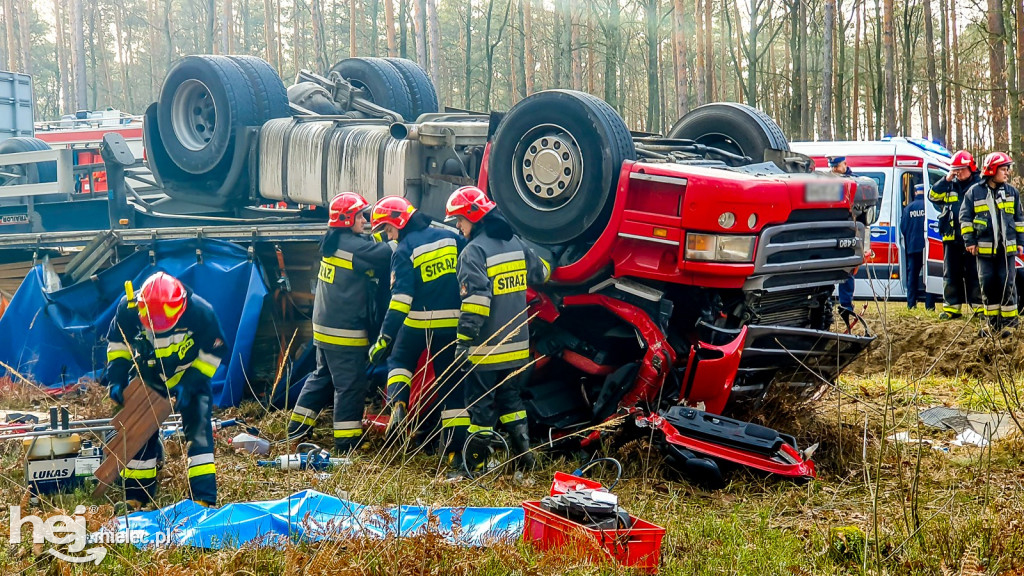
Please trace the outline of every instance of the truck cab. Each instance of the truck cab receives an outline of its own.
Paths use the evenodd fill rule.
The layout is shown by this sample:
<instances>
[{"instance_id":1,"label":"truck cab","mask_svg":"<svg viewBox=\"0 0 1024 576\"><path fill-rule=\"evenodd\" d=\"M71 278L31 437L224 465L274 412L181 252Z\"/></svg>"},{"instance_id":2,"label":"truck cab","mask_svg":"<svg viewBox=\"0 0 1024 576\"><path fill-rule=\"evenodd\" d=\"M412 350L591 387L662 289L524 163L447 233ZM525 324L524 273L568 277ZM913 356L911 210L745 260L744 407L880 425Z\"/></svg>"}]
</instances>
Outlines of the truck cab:
<instances>
[{"instance_id":1,"label":"truck cab","mask_svg":"<svg viewBox=\"0 0 1024 576\"><path fill-rule=\"evenodd\" d=\"M927 292L941 296L943 248L938 229L936 209L927 200L927 190L948 173L951 153L940 145L918 138L895 137L876 141L793 142L792 148L813 158L817 171L829 171L828 157L845 156L848 165L855 175L869 177L877 182L879 191L878 220L870 229L871 247L873 253L858 270L855 295L857 299L901 300L906 298L904 261L906 252L899 231L904 207L913 200L914 188L917 184L925 184L926 231L925 286Z\"/></svg>"}]
</instances>

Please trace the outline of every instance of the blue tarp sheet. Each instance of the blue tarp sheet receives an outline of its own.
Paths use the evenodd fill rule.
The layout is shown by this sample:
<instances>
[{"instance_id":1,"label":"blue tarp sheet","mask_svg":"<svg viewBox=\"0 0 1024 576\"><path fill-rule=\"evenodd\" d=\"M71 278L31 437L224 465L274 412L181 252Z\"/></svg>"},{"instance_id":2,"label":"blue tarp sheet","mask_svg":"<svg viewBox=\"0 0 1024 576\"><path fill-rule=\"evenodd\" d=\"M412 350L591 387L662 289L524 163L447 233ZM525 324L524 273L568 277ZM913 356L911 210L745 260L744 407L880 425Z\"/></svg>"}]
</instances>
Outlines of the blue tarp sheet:
<instances>
[{"instance_id":1,"label":"blue tarp sheet","mask_svg":"<svg viewBox=\"0 0 1024 576\"><path fill-rule=\"evenodd\" d=\"M49 293L45 292L42 266L34 267L17 291L0 320L0 360L26 377L50 388L73 383L83 376L97 373L105 364L106 334L127 280L137 287L152 273L163 270L179 278L196 293L211 303L217 313L231 352L229 361L223 364L212 380L214 404L223 407L237 405L244 393L252 346L262 307L267 291L258 262L250 261L245 247L223 241L191 239L156 241L151 247L155 254L155 265L151 264L148 250L140 250L89 280ZM197 261L197 250L202 252L202 264Z\"/></svg>"},{"instance_id":2,"label":"blue tarp sheet","mask_svg":"<svg viewBox=\"0 0 1024 576\"><path fill-rule=\"evenodd\" d=\"M524 521L523 508L432 508L417 506L403 506L388 508L366 506L323 494L313 490L306 490L278 500L228 504L218 509L207 509L188 499L155 511L135 513L118 519L118 542L131 542L138 546L189 546L208 549L232 548L244 545L280 546L289 542L311 542L351 537L415 536L430 531L440 534L453 543L472 546L484 546L500 540L507 541L521 537Z\"/></svg>"}]
</instances>

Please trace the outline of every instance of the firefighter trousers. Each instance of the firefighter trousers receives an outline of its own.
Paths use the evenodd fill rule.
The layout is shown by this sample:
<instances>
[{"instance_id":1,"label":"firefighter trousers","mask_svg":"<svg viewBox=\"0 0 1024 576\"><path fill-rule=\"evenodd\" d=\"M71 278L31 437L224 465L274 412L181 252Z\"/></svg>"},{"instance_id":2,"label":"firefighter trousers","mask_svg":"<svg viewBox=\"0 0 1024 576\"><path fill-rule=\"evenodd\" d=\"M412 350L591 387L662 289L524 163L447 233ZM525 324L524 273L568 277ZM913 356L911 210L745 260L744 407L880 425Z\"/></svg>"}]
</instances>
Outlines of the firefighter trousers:
<instances>
[{"instance_id":1,"label":"firefighter trousers","mask_svg":"<svg viewBox=\"0 0 1024 576\"><path fill-rule=\"evenodd\" d=\"M209 393L179 397L176 407L181 414L184 438L187 443L189 494L191 500L211 506L216 505L217 493L212 423L212 403ZM157 459L161 452L160 431L151 437L143 448L127 465L121 472L126 500L136 500L144 504L152 500L157 490Z\"/></svg>"},{"instance_id":2,"label":"firefighter trousers","mask_svg":"<svg viewBox=\"0 0 1024 576\"><path fill-rule=\"evenodd\" d=\"M318 344L316 350L317 366L315 371L306 381L299 395L288 426L289 438L304 436L310 432L320 411L333 401L333 433L335 450L342 453L350 451L358 446L363 434L362 426L367 388L366 364L368 346L324 346Z\"/></svg>"},{"instance_id":3,"label":"firefighter trousers","mask_svg":"<svg viewBox=\"0 0 1024 576\"><path fill-rule=\"evenodd\" d=\"M517 422L526 420L526 411L521 396L521 391L518 377L512 376L519 368L496 370L481 370L473 366L467 373L464 385L464 397L470 419L469 433L484 430L491 430L498 422L507 427Z\"/></svg>"},{"instance_id":4,"label":"firefighter trousers","mask_svg":"<svg viewBox=\"0 0 1024 576\"><path fill-rule=\"evenodd\" d=\"M943 243L943 311L950 313L961 313L962 304L976 304L981 302L978 268L975 257L966 251L961 240Z\"/></svg>"},{"instance_id":5,"label":"firefighter trousers","mask_svg":"<svg viewBox=\"0 0 1024 576\"><path fill-rule=\"evenodd\" d=\"M414 375L420 369L419 362L424 351L429 351L428 362L433 368L434 380L427 390L417 390L417 409L409 411L416 417L410 418L408 433L428 441L435 437L439 438L439 449L449 463L460 453L469 423L469 416L465 409L462 380L465 374L454 365L456 332L455 328L414 328L406 325L401 328L388 361L388 378L387 395L388 403L404 402L409 406L410 394L410 385Z\"/></svg>"},{"instance_id":6,"label":"firefighter trousers","mask_svg":"<svg viewBox=\"0 0 1024 576\"><path fill-rule=\"evenodd\" d=\"M1018 318L1014 255L1001 250L990 257L976 257L978 274L985 317L989 324L996 327L1017 325Z\"/></svg>"}]
</instances>

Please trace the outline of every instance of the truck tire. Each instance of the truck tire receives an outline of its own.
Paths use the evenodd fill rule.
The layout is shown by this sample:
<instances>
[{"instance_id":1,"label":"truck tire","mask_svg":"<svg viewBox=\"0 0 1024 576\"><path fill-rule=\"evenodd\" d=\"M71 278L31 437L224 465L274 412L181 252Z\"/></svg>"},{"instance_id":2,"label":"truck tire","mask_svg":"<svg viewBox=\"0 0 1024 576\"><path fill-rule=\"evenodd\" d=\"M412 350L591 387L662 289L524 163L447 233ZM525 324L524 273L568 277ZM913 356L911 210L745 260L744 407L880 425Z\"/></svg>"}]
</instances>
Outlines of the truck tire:
<instances>
[{"instance_id":1,"label":"truck tire","mask_svg":"<svg viewBox=\"0 0 1024 576\"><path fill-rule=\"evenodd\" d=\"M281 79L271 65L264 60L253 56L240 55L228 57L240 67L247 77L252 88L256 99L258 121L260 125L267 120L278 118L289 117L291 114L287 92Z\"/></svg>"},{"instance_id":2,"label":"truck tire","mask_svg":"<svg viewBox=\"0 0 1024 576\"><path fill-rule=\"evenodd\" d=\"M525 239L541 244L559 244L596 238L604 228L609 218L623 161L636 159L636 151L629 131L623 121L607 103L589 94L568 90L551 90L534 94L516 104L500 122L491 145L488 190L509 221Z\"/></svg>"},{"instance_id":3,"label":"truck tire","mask_svg":"<svg viewBox=\"0 0 1024 576\"><path fill-rule=\"evenodd\" d=\"M701 144L722 149L732 153L751 157L754 163L765 162L765 149L789 150L788 141L777 123L760 110L741 103L723 102L704 105L691 111L678 120L669 133L669 137L693 140Z\"/></svg>"},{"instance_id":4,"label":"truck tire","mask_svg":"<svg viewBox=\"0 0 1024 576\"><path fill-rule=\"evenodd\" d=\"M6 166L0 169L0 171L20 174L20 177L9 179L8 184L31 184L57 182L57 170L55 161ZM46 142L34 137L13 137L0 142L0 154L41 151L52 149Z\"/></svg>"},{"instance_id":5,"label":"truck tire","mask_svg":"<svg viewBox=\"0 0 1024 576\"><path fill-rule=\"evenodd\" d=\"M396 58L384 58L387 62L399 72L409 89L412 99L413 119L417 118L424 113L437 113L439 109L438 98L434 84L426 72L416 63L408 59Z\"/></svg>"},{"instance_id":6,"label":"truck tire","mask_svg":"<svg viewBox=\"0 0 1024 576\"><path fill-rule=\"evenodd\" d=\"M181 169L191 174L214 177L226 171L231 160L236 130L241 127L258 125L259 106L249 79L238 64L226 56L199 55L185 57L175 63L164 80L159 99L158 115L161 140L171 160Z\"/></svg>"},{"instance_id":7,"label":"truck tire","mask_svg":"<svg viewBox=\"0 0 1024 576\"><path fill-rule=\"evenodd\" d=\"M415 120L413 113L413 98L409 87L397 69L382 58L347 58L334 65L329 72L336 72L354 86L365 90L369 99L375 104L388 109L398 114L407 121Z\"/></svg>"}]
</instances>

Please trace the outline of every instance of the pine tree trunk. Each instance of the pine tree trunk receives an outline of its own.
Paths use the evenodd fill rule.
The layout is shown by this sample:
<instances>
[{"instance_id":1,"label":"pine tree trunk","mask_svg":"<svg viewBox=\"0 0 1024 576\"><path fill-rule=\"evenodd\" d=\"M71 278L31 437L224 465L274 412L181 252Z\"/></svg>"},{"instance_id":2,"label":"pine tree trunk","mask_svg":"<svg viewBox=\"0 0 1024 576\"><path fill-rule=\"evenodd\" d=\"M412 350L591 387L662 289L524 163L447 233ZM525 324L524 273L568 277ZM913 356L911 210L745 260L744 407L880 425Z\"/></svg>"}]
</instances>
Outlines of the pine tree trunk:
<instances>
[{"instance_id":1,"label":"pine tree trunk","mask_svg":"<svg viewBox=\"0 0 1024 576\"><path fill-rule=\"evenodd\" d=\"M939 141L945 145L945 136L940 124L940 103L938 94L936 66L934 44L934 36L932 19L931 0L922 0L925 24L926 70L928 80L928 114L930 129L930 137Z\"/></svg>"},{"instance_id":2,"label":"pine tree trunk","mask_svg":"<svg viewBox=\"0 0 1024 576\"><path fill-rule=\"evenodd\" d=\"M863 17L863 4L859 4L855 9L855 35L853 72L852 107L852 112L851 139L856 140L860 137L859 123L860 117L860 59L861 37L861 25Z\"/></svg>"},{"instance_id":3,"label":"pine tree trunk","mask_svg":"<svg viewBox=\"0 0 1024 576\"><path fill-rule=\"evenodd\" d=\"M802 136L800 120L801 101L800 84L800 79L803 73L799 56L800 52L800 39L799 14L799 0L790 0L790 16L789 60L792 64L792 72L790 94L791 94L789 120L789 134L796 136ZM701 40L698 34L698 46Z\"/></svg>"},{"instance_id":4,"label":"pine tree trunk","mask_svg":"<svg viewBox=\"0 0 1024 576\"><path fill-rule=\"evenodd\" d=\"M349 17L349 57L353 58L357 57L358 53L356 34L357 10L356 0L349 0L349 6L350 10Z\"/></svg>"},{"instance_id":5,"label":"pine tree trunk","mask_svg":"<svg viewBox=\"0 0 1024 576\"><path fill-rule=\"evenodd\" d=\"M884 0L883 7L883 41L884 63L884 126L885 134L891 136L896 134L897 127L896 120L896 100L895 57L893 10L893 0Z\"/></svg>"},{"instance_id":6,"label":"pine tree trunk","mask_svg":"<svg viewBox=\"0 0 1024 576\"><path fill-rule=\"evenodd\" d=\"M19 71L20 69L18 54L18 44L15 26L16 17L15 17L13 0L3 0L4 16L5 32L7 48L7 68L11 71Z\"/></svg>"},{"instance_id":7,"label":"pine tree trunk","mask_svg":"<svg viewBox=\"0 0 1024 576\"><path fill-rule=\"evenodd\" d=\"M394 0L384 0L385 22L388 57L397 57L398 53L396 40L395 29Z\"/></svg>"},{"instance_id":8,"label":"pine tree trunk","mask_svg":"<svg viewBox=\"0 0 1024 576\"><path fill-rule=\"evenodd\" d=\"M660 121L661 117L658 73L659 67L658 48L659 0L645 0L645 13L647 49L647 92L648 100L646 124L647 131L657 133L661 131Z\"/></svg>"},{"instance_id":9,"label":"pine tree trunk","mask_svg":"<svg viewBox=\"0 0 1024 576\"><path fill-rule=\"evenodd\" d=\"M408 20L409 16L408 11L408 0L399 0L399 16L398 20L399 46L399 57L404 58L408 58Z\"/></svg>"},{"instance_id":10,"label":"pine tree trunk","mask_svg":"<svg viewBox=\"0 0 1024 576\"><path fill-rule=\"evenodd\" d=\"M574 8L570 3L568 6L571 16L570 48L570 52L572 67L572 88L575 90L582 90L583 86L583 68L581 47L580 42L581 14L580 9Z\"/></svg>"},{"instance_id":11,"label":"pine tree trunk","mask_svg":"<svg viewBox=\"0 0 1024 576\"><path fill-rule=\"evenodd\" d=\"M123 96L121 107L130 110L134 109L129 81L128 69L129 59L129 51L125 49L123 38L124 28L123 23L122 6L113 5L112 9L114 13L116 40L117 60L120 64L119 68L121 83L121 88L120 92Z\"/></svg>"},{"instance_id":12,"label":"pine tree trunk","mask_svg":"<svg viewBox=\"0 0 1024 576\"><path fill-rule=\"evenodd\" d=\"M716 100L716 90L714 82L714 56L712 26L712 16L713 0L704 0L704 26L705 32L704 36L705 44L705 75L706 101L711 102Z\"/></svg>"},{"instance_id":13,"label":"pine tree trunk","mask_svg":"<svg viewBox=\"0 0 1024 576\"><path fill-rule=\"evenodd\" d=\"M465 7L465 18L464 38L465 44L464 77L464 90L463 107L467 110L471 110L472 55L472 16L473 4L472 0L466 0Z\"/></svg>"},{"instance_id":14,"label":"pine tree trunk","mask_svg":"<svg viewBox=\"0 0 1024 576\"><path fill-rule=\"evenodd\" d=\"M222 34L223 49L225 54L233 54L235 49L234 42L234 28L235 20L232 0L224 0ZM269 0L264 0L264 21L265 25L266 59L269 62L274 62L270 54L273 49L273 28L266 24L273 19Z\"/></svg>"},{"instance_id":15,"label":"pine tree trunk","mask_svg":"<svg viewBox=\"0 0 1024 576\"><path fill-rule=\"evenodd\" d=\"M675 54L675 64L676 118L681 118L689 109L688 93L689 65L687 59L687 45L684 28L685 19L684 6L684 0L674 0L673 31L673 43Z\"/></svg>"},{"instance_id":16,"label":"pine tree trunk","mask_svg":"<svg viewBox=\"0 0 1024 576\"><path fill-rule=\"evenodd\" d=\"M941 40L939 61L941 72L941 110L942 117L941 121L942 141L949 147L952 139L951 118L952 114L951 109L952 98L951 93L950 70L949 61L948 0L940 0L939 12L941 16L940 33Z\"/></svg>"},{"instance_id":17,"label":"pine tree trunk","mask_svg":"<svg viewBox=\"0 0 1024 576\"><path fill-rule=\"evenodd\" d=\"M22 58L23 65L22 70L27 74L33 74L33 69L31 53L31 41L29 15L32 10L32 4L29 2L18 2L16 11L20 36L20 51Z\"/></svg>"},{"instance_id":18,"label":"pine tree trunk","mask_svg":"<svg viewBox=\"0 0 1024 576\"><path fill-rule=\"evenodd\" d=\"M988 0L989 71L989 76L991 83L991 120L995 150L1006 151L1009 147L1007 127L1008 118L1006 86L1005 33L1001 0Z\"/></svg>"},{"instance_id":19,"label":"pine tree trunk","mask_svg":"<svg viewBox=\"0 0 1024 576\"><path fill-rule=\"evenodd\" d=\"M819 118L819 136L821 140L833 140L832 125L833 87L833 62L835 18L835 0L825 0L824 6L823 25L822 68L822 79L821 102Z\"/></svg>"},{"instance_id":20,"label":"pine tree trunk","mask_svg":"<svg viewBox=\"0 0 1024 576\"><path fill-rule=\"evenodd\" d=\"M314 65L318 73L325 73L331 65L328 61L326 50L325 24L321 0L311 0L311 15L313 35Z\"/></svg>"},{"instance_id":21,"label":"pine tree trunk","mask_svg":"<svg viewBox=\"0 0 1024 576\"><path fill-rule=\"evenodd\" d=\"M281 71L281 64L277 57L278 49L278 41L276 36L274 14L274 8L271 0L264 0L264 30L266 46L265 51L265 57L268 63L272 64L276 70ZM233 52L233 35L229 42L230 48Z\"/></svg>"},{"instance_id":22,"label":"pine tree trunk","mask_svg":"<svg viewBox=\"0 0 1024 576\"><path fill-rule=\"evenodd\" d=\"M370 3L371 39L370 46L370 53L371 57L378 57L379 31L380 0L371 0Z\"/></svg>"},{"instance_id":23,"label":"pine tree trunk","mask_svg":"<svg viewBox=\"0 0 1024 576\"><path fill-rule=\"evenodd\" d=\"M1017 83L1017 97L1016 101L1017 119L1016 129L1017 135L1015 146L1017 150L1017 156L1016 165L1018 174L1024 174L1024 0L1015 0L1015 26L1017 34L1015 49L1015 60Z\"/></svg>"},{"instance_id":24,"label":"pine tree trunk","mask_svg":"<svg viewBox=\"0 0 1024 576\"><path fill-rule=\"evenodd\" d=\"M524 49L525 53L525 75L526 95L534 93L535 67L536 65L534 51L534 46L532 30L532 16L533 0L520 0L523 12Z\"/></svg>"},{"instance_id":25,"label":"pine tree trunk","mask_svg":"<svg viewBox=\"0 0 1024 576\"><path fill-rule=\"evenodd\" d=\"M432 79L437 86L443 85L440 73L441 52L440 45L440 33L439 18L436 0L427 0L426 4L428 23L430 50L430 71ZM443 93L447 91L442 91L439 97L443 102L444 99Z\"/></svg>"},{"instance_id":26,"label":"pine tree trunk","mask_svg":"<svg viewBox=\"0 0 1024 576\"><path fill-rule=\"evenodd\" d=\"M60 79L60 89L61 93L60 114L74 112L73 97L71 90L71 68L68 61L67 41L65 37L65 16L62 9L63 3L59 0L54 0L54 8L57 48L57 60Z\"/></svg>"},{"instance_id":27,"label":"pine tree trunk","mask_svg":"<svg viewBox=\"0 0 1024 576\"><path fill-rule=\"evenodd\" d=\"M800 47L799 56L802 73L799 78L800 86L800 131L801 139L810 139L813 131L811 123L811 107L808 77L810 70L808 64L808 56L809 50L807 34L802 33L800 37ZM807 7L805 1L799 1L799 7L800 31L808 31L808 24Z\"/></svg>"},{"instance_id":28,"label":"pine tree trunk","mask_svg":"<svg viewBox=\"0 0 1024 576\"><path fill-rule=\"evenodd\" d=\"M429 63L427 54L426 37L426 0L415 0L414 26L415 44L418 62L424 69L429 70Z\"/></svg>"},{"instance_id":29,"label":"pine tree trunk","mask_svg":"<svg viewBox=\"0 0 1024 576\"><path fill-rule=\"evenodd\" d=\"M608 0L608 24L607 45L605 63L605 75L604 98L607 103L621 113L621 108L617 97L618 81L619 20L620 12L618 0Z\"/></svg>"},{"instance_id":30,"label":"pine tree trunk","mask_svg":"<svg viewBox=\"0 0 1024 576\"><path fill-rule=\"evenodd\" d=\"M525 9L524 5L527 4L527 0L518 0L517 5L517 39L514 52L515 56L514 67L515 65L515 75L516 99L524 99L528 94L527 84L526 79L527 75L526 68L526 50L525 46L526 42L525 29Z\"/></svg>"},{"instance_id":31,"label":"pine tree trunk","mask_svg":"<svg viewBox=\"0 0 1024 576\"><path fill-rule=\"evenodd\" d=\"M73 0L72 34L73 38L73 53L75 96L73 104L74 109L87 107L86 65L85 60L84 25L83 0Z\"/></svg>"},{"instance_id":32,"label":"pine tree trunk","mask_svg":"<svg viewBox=\"0 0 1024 576\"><path fill-rule=\"evenodd\" d=\"M204 46L205 52L209 54L214 52L214 33L216 26L217 15L216 10L216 0L207 0L205 10L206 14L206 18L204 34Z\"/></svg>"},{"instance_id":33,"label":"pine tree trunk","mask_svg":"<svg viewBox=\"0 0 1024 576\"><path fill-rule=\"evenodd\" d=\"M695 81L695 92L696 106L700 106L707 103L707 88L706 83L707 79L705 62L707 46L704 40L705 31L702 15L702 7L704 2L709 2L712 0L695 0L695 23L696 59L694 75Z\"/></svg>"},{"instance_id":34,"label":"pine tree trunk","mask_svg":"<svg viewBox=\"0 0 1024 576\"><path fill-rule=\"evenodd\" d=\"M596 26L597 14L597 5L594 3L587 4L588 16L588 25L587 66L586 74L587 78L587 92L593 94L597 94L596 85L597 71L596 66L597 24Z\"/></svg>"}]
</instances>

